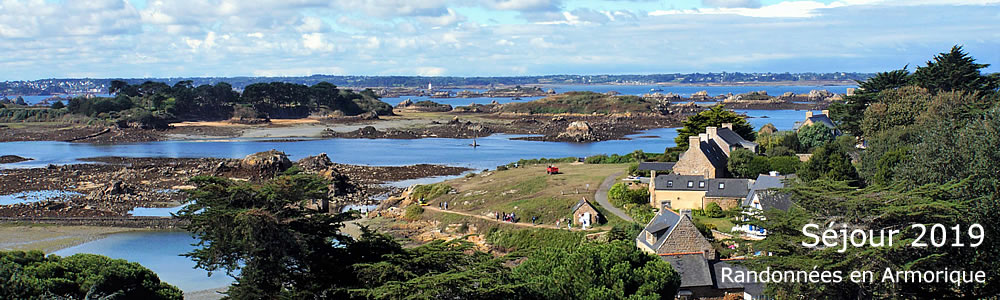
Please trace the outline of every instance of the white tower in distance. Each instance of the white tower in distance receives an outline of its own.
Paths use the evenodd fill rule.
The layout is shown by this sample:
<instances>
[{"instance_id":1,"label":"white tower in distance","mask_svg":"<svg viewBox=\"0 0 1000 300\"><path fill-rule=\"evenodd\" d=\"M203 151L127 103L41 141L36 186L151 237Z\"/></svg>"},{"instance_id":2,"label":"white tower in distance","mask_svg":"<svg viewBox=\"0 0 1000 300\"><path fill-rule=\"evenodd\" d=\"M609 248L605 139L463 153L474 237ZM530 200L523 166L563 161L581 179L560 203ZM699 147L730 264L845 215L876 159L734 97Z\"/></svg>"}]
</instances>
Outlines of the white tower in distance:
<instances>
[{"instance_id":1,"label":"white tower in distance","mask_svg":"<svg viewBox=\"0 0 1000 300\"><path fill-rule=\"evenodd\" d=\"M428 91L432 91L433 90L432 83L428 83L427 89Z\"/></svg>"}]
</instances>

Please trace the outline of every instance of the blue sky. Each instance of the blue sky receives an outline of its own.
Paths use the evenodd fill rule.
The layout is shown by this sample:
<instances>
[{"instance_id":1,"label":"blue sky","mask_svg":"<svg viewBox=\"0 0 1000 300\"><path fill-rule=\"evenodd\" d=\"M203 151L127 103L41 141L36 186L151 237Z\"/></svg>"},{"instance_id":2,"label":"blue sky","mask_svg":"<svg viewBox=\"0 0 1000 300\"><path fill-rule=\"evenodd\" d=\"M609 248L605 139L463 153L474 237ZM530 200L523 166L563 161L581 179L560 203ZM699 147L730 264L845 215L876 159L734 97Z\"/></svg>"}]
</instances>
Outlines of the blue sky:
<instances>
[{"instance_id":1,"label":"blue sky","mask_svg":"<svg viewBox=\"0 0 1000 300\"><path fill-rule=\"evenodd\" d=\"M958 43L981 62L1000 65L1000 0L792 0L401 0L0 0L0 80L82 77L267 76L326 74L355 75L421 75L496 76L559 74L630 74L690 72L871 72L918 65ZM1000 66L992 66L989 72L1000 72Z\"/></svg>"}]
</instances>

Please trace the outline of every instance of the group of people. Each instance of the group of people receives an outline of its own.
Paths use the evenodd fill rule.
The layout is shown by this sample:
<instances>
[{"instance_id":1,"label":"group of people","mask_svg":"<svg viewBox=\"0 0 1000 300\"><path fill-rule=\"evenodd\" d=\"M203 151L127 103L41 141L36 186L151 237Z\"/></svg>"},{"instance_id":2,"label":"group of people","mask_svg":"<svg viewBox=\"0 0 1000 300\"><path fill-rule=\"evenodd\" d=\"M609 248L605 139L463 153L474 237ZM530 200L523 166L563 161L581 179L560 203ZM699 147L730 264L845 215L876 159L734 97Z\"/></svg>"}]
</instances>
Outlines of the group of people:
<instances>
[{"instance_id":1,"label":"group of people","mask_svg":"<svg viewBox=\"0 0 1000 300\"><path fill-rule=\"evenodd\" d=\"M517 221L516 213L512 212L508 214L507 213L495 212L495 214L497 221L500 221L501 219L505 222L516 223Z\"/></svg>"},{"instance_id":2,"label":"group of people","mask_svg":"<svg viewBox=\"0 0 1000 300\"><path fill-rule=\"evenodd\" d=\"M443 210L448 210L448 202L439 202L439 208Z\"/></svg>"}]
</instances>

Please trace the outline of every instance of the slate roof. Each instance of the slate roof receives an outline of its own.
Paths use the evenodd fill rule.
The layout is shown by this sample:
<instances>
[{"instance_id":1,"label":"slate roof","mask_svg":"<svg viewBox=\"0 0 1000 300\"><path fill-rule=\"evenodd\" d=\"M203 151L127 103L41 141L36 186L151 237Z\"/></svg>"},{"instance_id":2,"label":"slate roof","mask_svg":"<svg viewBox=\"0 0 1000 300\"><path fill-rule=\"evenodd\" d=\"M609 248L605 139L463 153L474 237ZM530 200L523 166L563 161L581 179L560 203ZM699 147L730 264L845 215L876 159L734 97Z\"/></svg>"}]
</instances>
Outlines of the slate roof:
<instances>
[{"instance_id":1,"label":"slate roof","mask_svg":"<svg viewBox=\"0 0 1000 300\"><path fill-rule=\"evenodd\" d=\"M637 238L637 241L645 245L651 249L658 249L666 240L664 237L668 235L676 226L679 222L681 217L680 215L668 209L665 209L660 211L657 215L653 217ZM654 234L656 239L654 244L649 244L647 241L645 235L647 231Z\"/></svg>"},{"instance_id":2,"label":"slate roof","mask_svg":"<svg viewBox=\"0 0 1000 300\"><path fill-rule=\"evenodd\" d=\"M761 206L762 210L778 209L786 211L794 204L791 200L791 195L787 193L782 193L776 190L766 190L758 191L757 193Z\"/></svg>"},{"instance_id":3,"label":"slate roof","mask_svg":"<svg viewBox=\"0 0 1000 300\"><path fill-rule=\"evenodd\" d=\"M732 270L734 274L738 272L745 272L749 269L740 265L734 264L724 261L716 261L711 263L712 267L712 274L715 283L715 287L719 289L738 289L742 288L744 292L754 296L755 299L763 294L764 284L757 282L731 282L723 280L722 271L723 268L728 268Z\"/></svg>"},{"instance_id":4,"label":"slate roof","mask_svg":"<svg viewBox=\"0 0 1000 300\"><path fill-rule=\"evenodd\" d=\"M746 140L732 130L728 128L722 127L724 128L717 128L717 135L730 145L739 145L745 148L754 149L758 146L758 144Z\"/></svg>"},{"instance_id":5,"label":"slate roof","mask_svg":"<svg viewBox=\"0 0 1000 300\"><path fill-rule=\"evenodd\" d=\"M700 147L703 153L713 166L714 166L718 169L725 170L727 167L727 161L728 157L722 149L715 141L710 139L710 140L701 142Z\"/></svg>"},{"instance_id":6,"label":"slate roof","mask_svg":"<svg viewBox=\"0 0 1000 300\"><path fill-rule=\"evenodd\" d=\"M667 255L660 255L661 259L671 264L671 266L681 277L681 288L708 286L713 286L713 279L708 261L702 253L693 253L691 254Z\"/></svg>"},{"instance_id":7,"label":"slate roof","mask_svg":"<svg viewBox=\"0 0 1000 300\"><path fill-rule=\"evenodd\" d=\"M823 114L815 114L811 117L807 118L800 122L796 122L794 129L797 130L802 127L805 122L811 120L813 124L822 124L826 126L831 129L835 129L837 127L833 122L827 115Z\"/></svg>"},{"instance_id":8,"label":"slate roof","mask_svg":"<svg viewBox=\"0 0 1000 300\"><path fill-rule=\"evenodd\" d=\"M708 190L706 193L705 197L723 197L736 198L745 197L749 189L749 179L725 179L717 178L708 180ZM725 184L720 189L720 183Z\"/></svg>"},{"instance_id":9,"label":"slate roof","mask_svg":"<svg viewBox=\"0 0 1000 300\"><path fill-rule=\"evenodd\" d=\"M777 188L783 188L784 186L782 181L786 176L773 176L765 174L759 174L754 183L751 185L743 203L744 206L750 206L753 194L757 191L762 190Z\"/></svg>"},{"instance_id":10,"label":"slate roof","mask_svg":"<svg viewBox=\"0 0 1000 300\"><path fill-rule=\"evenodd\" d=\"M640 162L638 166L637 170L642 171L668 171L672 170L675 164L674 162Z\"/></svg>"},{"instance_id":11,"label":"slate roof","mask_svg":"<svg viewBox=\"0 0 1000 300\"><path fill-rule=\"evenodd\" d=\"M585 198L583 198L572 207L571 212L575 212L584 205L590 205L593 209L593 206L588 203ZM596 212L596 207L595 210Z\"/></svg>"},{"instance_id":12,"label":"slate roof","mask_svg":"<svg viewBox=\"0 0 1000 300\"><path fill-rule=\"evenodd\" d=\"M761 174L750 188L750 190L743 202L745 206L750 206L754 195L757 195L761 205L762 210L777 209L786 210L792 206L790 194L778 192L776 189L783 188L785 184L782 182L787 176L773 176Z\"/></svg>"},{"instance_id":13,"label":"slate roof","mask_svg":"<svg viewBox=\"0 0 1000 300\"><path fill-rule=\"evenodd\" d=\"M658 175L654 178L655 188L657 190L670 190L705 191L709 182L703 176L697 175L661 174L663 175ZM687 182L692 180L693 184L691 188L687 188ZM699 182L706 182L706 187L699 187ZM669 181L673 183L672 185L668 185Z\"/></svg>"}]
</instances>

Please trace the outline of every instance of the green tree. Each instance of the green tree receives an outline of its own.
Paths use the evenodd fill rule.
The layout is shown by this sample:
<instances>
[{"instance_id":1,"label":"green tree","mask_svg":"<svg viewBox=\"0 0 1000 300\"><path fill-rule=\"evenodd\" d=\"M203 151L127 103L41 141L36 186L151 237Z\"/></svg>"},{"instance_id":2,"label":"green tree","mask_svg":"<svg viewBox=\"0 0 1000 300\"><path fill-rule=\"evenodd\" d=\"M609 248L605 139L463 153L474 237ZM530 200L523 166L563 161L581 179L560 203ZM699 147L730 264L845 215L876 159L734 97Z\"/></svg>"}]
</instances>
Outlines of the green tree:
<instances>
[{"instance_id":1,"label":"green tree","mask_svg":"<svg viewBox=\"0 0 1000 300\"><path fill-rule=\"evenodd\" d=\"M916 122L919 115L926 111L932 96L926 89L912 86L908 86L899 89L883 91L879 93L877 102L873 103L864 111L861 126L862 136L867 137L875 136L879 132L887 130L898 130L900 127L907 126Z\"/></svg>"},{"instance_id":2,"label":"green tree","mask_svg":"<svg viewBox=\"0 0 1000 300\"><path fill-rule=\"evenodd\" d=\"M985 92L996 91L998 82L991 77L982 75L980 70L989 67L989 64L978 64L975 59L963 50L961 46L954 45L949 52L941 53L937 55L923 67L918 67L913 76L913 81L918 85L934 93L956 91Z\"/></svg>"},{"instance_id":3,"label":"green tree","mask_svg":"<svg viewBox=\"0 0 1000 300\"><path fill-rule=\"evenodd\" d=\"M532 299L672 299L676 293L680 283L680 277L666 262L654 256L642 252L635 247L632 241L614 241L607 244L597 244L587 243L567 249L551 248L536 251L514 270L514 277L528 285L527 292L522 297Z\"/></svg>"},{"instance_id":4,"label":"green tree","mask_svg":"<svg viewBox=\"0 0 1000 300\"><path fill-rule=\"evenodd\" d=\"M719 218L724 216L724 212L720 205L715 202L711 202L706 206L705 211L705 216L712 218Z\"/></svg>"},{"instance_id":5,"label":"green tree","mask_svg":"<svg viewBox=\"0 0 1000 300\"><path fill-rule=\"evenodd\" d=\"M904 68L887 72L881 72L865 81L858 81L859 89L855 95L845 97L843 102L832 103L829 108L831 113L830 117L838 126L842 131L856 136L862 134L861 127L862 118L865 111L870 104L877 101L877 95L882 91L898 89L908 84L911 80L910 73L905 66Z\"/></svg>"},{"instance_id":6,"label":"green tree","mask_svg":"<svg viewBox=\"0 0 1000 300\"><path fill-rule=\"evenodd\" d=\"M179 212L178 217L191 223L184 228L199 238L198 248L186 254L196 262L196 266L210 271L222 270L237 279L228 291L228 296L240 299L270 299L288 297L300 293L322 294L328 292L332 285L350 272L347 248L337 246L337 240L348 245L352 239L339 231L343 222L350 219L350 215L344 214L331 215L317 212L305 207L328 199L328 187L323 179L315 175L293 174L279 176L260 184L248 183L213 177L196 177L191 180L198 188L189 193L189 204Z\"/></svg>"},{"instance_id":7,"label":"green tree","mask_svg":"<svg viewBox=\"0 0 1000 300\"><path fill-rule=\"evenodd\" d=\"M61 298L80 299L183 299L183 294L179 289L159 280L158 275L139 264L92 254L78 254L66 257L54 255L45 256L41 251L13 251L0 253L0 299L57 299Z\"/></svg>"},{"instance_id":8,"label":"green tree","mask_svg":"<svg viewBox=\"0 0 1000 300\"><path fill-rule=\"evenodd\" d=\"M61 109L65 107L65 105L61 102L63 101L57 101L53 103L52 104L50 107L52 109Z\"/></svg>"},{"instance_id":9,"label":"green tree","mask_svg":"<svg viewBox=\"0 0 1000 300\"><path fill-rule=\"evenodd\" d=\"M733 149L730 155L727 165L730 175L739 178L756 178L758 174L767 173L770 168L770 164L767 158L759 156L748 150L743 148Z\"/></svg>"},{"instance_id":10,"label":"green tree","mask_svg":"<svg viewBox=\"0 0 1000 300\"><path fill-rule=\"evenodd\" d=\"M797 133L798 140L801 146L805 149L811 149L822 145L834 139L833 134L829 128L822 124L818 123L801 127Z\"/></svg>"},{"instance_id":11,"label":"green tree","mask_svg":"<svg viewBox=\"0 0 1000 300\"><path fill-rule=\"evenodd\" d=\"M733 123L733 131L745 139L752 141L756 138L753 128L746 120L743 116L739 115L734 112L726 110L723 105L718 105L707 110L691 116L683 122L683 128L678 129L678 135L675 139L678 148L688 148L688 137L692 136L696 136L706 131L706 127L721 127L723 123Z\"/></svg>"},{"instance_id":12,"label":"green tree","mask_svg":"<svg viewBox=\"0 0 1000 300\"><path fill-rule=\"evenodd\" d=\"M770 171L776 171L782 174L791 174L796 173L798 169L802 163L798 157L794 156L777 156L769 158Z\"/></svg>"},{"instance_id":13,"label":"green tree","mask_svg":"<svg viewBox=\"0 0 1000 300\"><path fill-rule=\"evenodd\" d=\"M822 146L816 147L808 161L801 165L797 173L801 178L808 181L823 178L834 180L849 182L853 185L858 184L860 179L854 166L852 165L850 156L840 147L834 143L830 142Z\"/></svg>"}]
</instances>

